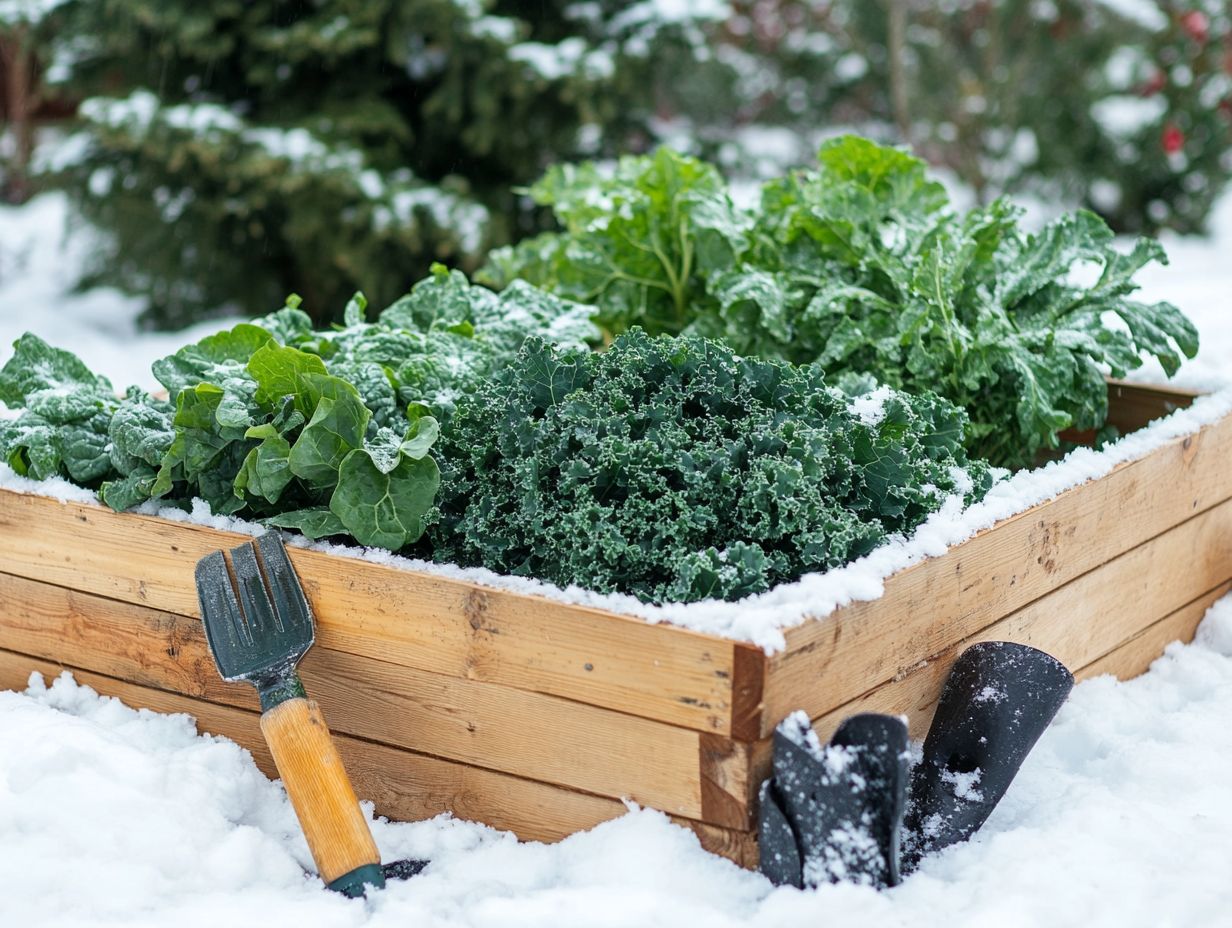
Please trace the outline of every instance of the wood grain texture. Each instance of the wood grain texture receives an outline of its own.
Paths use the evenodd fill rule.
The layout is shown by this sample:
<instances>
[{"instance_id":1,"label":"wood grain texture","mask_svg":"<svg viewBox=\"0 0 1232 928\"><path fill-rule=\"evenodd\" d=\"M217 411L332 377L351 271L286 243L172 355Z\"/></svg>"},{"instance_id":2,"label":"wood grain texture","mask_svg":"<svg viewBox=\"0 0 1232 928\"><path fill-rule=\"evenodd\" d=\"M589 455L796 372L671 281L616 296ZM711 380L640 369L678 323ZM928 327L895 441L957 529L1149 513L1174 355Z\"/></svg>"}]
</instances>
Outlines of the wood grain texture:
<instances>
[{"instance_id":1,"label":"wood grain texture","mask_svg":"<svg viewBox=\"0 0 1232 928\"><path fill-rule=\"evenodd\" d=\"M336 736L336 743L359 797L373 801L379 814L411 822L451 811L459 818L486 822L497 828L513 831L524 839L553 841L624 813L625 806L617 801L389 747L346 736ZM277 777L277 771L259 728L259 714L125 682L79 668L0 650L0 688L23 689L32 670L52 677L67 668L79 682L131 705L169 713L184 713L194 716L201 731L228 737L250 751L266 776Z\"/></svg>"},{"instance_id":2,"label":"wood grain texture","mask_svg":"<svg viewBox=\"0 0 1232 928\"><path fill-rule=\"evenodd\" d=\"M311 650L300 668L308 693L329 707L331 722L337 732L619 799L628 799L681 816L705 820L701 784L700 733L560 698L430 673L318 647ZM249 685L223 683L214 667L199 620L0 573L0 648L57 660L120 679L252 710L258 708L254 690Z\"/></svg>"},{"instance_id":3,"label":"wood grain texture","mask_svg":"<svg viewBox=\"0 0 1232 928\"><path fill-rule=\"evenodd\" d=\"M1113 559L1232 497L1232 469L1225 464L1232 455L1232 416L1187 437L1171 441L1142 458L1119 466L1107 476L1073 489L1018 516L1003 521L940 557L925 561L886 580L885 594L876 601L853 604L820 621L807 622L787 631L787 651L770 658L759 734L766 736L786 713L802 707L812 718L836 710L881 683L905 676L924 659L943 654L972 635ZM1209 587L1188 587L1188 598Z\"/></svg>"},{"instance_id":4,"label":"wood grain texture","mask_svg":"<svg viewBox=\"0 0 1232 928\"><path fill-rule=\"evenodd\" d=\"M1198 626L1209 609L1215 602L1232 592L1232 583L1225 583L1174 613L1153 624L1106 655L1080 669L1075 675L1077 679L1082 680L1109 673L1121 680L1129 680L1148 670L1152 663L1163 654L1168 645L1174 642L1188 643L1193 641Z\"/></svg>"},{"instance_id":5,"label":"wood grain texture","mask_svg":"<svg viewBox=\"0 0 1232 928\"><path fill-rule=\"evenodd\" d=\"M1070 668L1084 668L1193 602L1195 590L1202 601L1232 581L1232 504L1231 500L1134 549L938 653L922 659L909 671L814 719L819 735L827 737L847 716L861 711L907 714L914 738L923 735L952 662L963 649L978 641L1001 640L1026 644L1045 650Z\"/></svg>"},{"instance_id":6,"label":"wood grain texture","mask_svg":"<svg viewBox=\"0 0 1232 928\"><path fill-rule=\"evenodd\" d=\"M293 698L276 705L260 716L260 728L302 829L314 861L324 882L329 883L364 865L380 864L381 858L319 706L314 700Z\"/></svg>"},{"instance_id":7,"label":"wood grain texture","mask_svg":"<svg viewBox=\"0 0 1232 928\"><path fill-rule=\"evenodd\" d=\"M358 796L373 801L377 813L397 820L416 821L448 812L461 819L485 822L495 828L511 831L522 840L555 841L624 814L628 808L622 802L385 746L338 734L334 739ZM32 671L51 679L69 669L78 682L130 705L167 713L184 713L195 717L199 730L227 737L251 752L259 768L268 776L277 777L277 770L260 731L258 713L134 684L65 664L0 649L0 689L24 689ZM755 835L672 816L671 821L694 832L704 848L749 867L757 865Z\"/></svg>"},{"instance_id":8,"label":"wood grain texture","mask_svg":"<svg viewBox=\"0 0 1232 928\"><path fill-rule=\"evenodd\" d=\"M318 619L318 643L329 649L450 676L549 694L702 731L731 734L734 642L552 600L481 587L471 583L293 547L288 550ZM180 615L198 616L192 567L204 553L244 542L248 537L188 524L0 490L0 570Z\"/></svg>"},{"instance_id":9,"label":"wood grain texture","mask_svg":"<svg viewBox=\"0 0 1232 928\"><path fill-rule=\"evenodd\" d=\"M722 736L702 734L700 748L701 788L704 821L736 829L749 829L755 826L752 816L755 789L751 782L753 744L737 741Z\"/></svg>"}]
</instances>

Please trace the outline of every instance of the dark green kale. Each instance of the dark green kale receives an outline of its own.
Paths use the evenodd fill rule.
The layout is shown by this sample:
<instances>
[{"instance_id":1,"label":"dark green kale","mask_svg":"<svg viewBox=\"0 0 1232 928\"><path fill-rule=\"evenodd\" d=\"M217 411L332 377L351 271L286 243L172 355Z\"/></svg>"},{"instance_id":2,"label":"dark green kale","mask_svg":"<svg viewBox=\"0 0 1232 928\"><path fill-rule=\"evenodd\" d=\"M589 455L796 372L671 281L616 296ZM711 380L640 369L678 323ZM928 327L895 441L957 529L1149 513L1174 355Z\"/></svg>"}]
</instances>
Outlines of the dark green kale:
<instances>
[{"instance_id":1,"label":"dark green kale","mask_svg":"<svg viewBox=\"0 0 1232 928\"><path fill-rule=\"evenodd\" d=\"M904 152L849 135L822 146L817 168L765 183L757 207L739 210L714 168L668 151L622 161L614 173L587 166L554 169L530 191L538 203L552 207L563 229L494 253L484 278L499 286L519 277L567 297L597 304L596 320L614 335L636 324L657 332L698 334L722 339L742 354L822 364L834 380L871 375L886 385L914 392L932 389L968 411L967 450L1002 466L1030 466L1041 449L1055 448L1065 428L1098 429L1108 414L1105 375L1122 376L1153 355L1170 375L1199 348L1196 329L1172 304L1134 301L1134 276L1145 264L1166 259L1158 243L1142 238L1127 255L1116 250L1105 222L1087 211L1066 215L1032 235L1021 229L1021 211L1002 199L964 214L953 209L942 186L928 177L924 163Z\"/></svg>"},{"instance_id":2,"label":"dark green kale","mask_svg":"<svg viewBox=\"0 0 1232 928\"><path fill-rule=\"evenodd\" d=\"M839 566L870 551L890 534L910 532L952 492L979 498L992 482L987 465L967 460L963 450L964 413L931 393L913 397L884 388L855 398L827 385L819 366L741 358L719 342L694 337L655 338L635 329L602 353L557 350L529 338L519 354L473 394L462 399L440 443L444 471L437 513L428 533L434 558L603 591L622 591L652 602L742 597L813 571Z\"/></svg>"}]
</instances>

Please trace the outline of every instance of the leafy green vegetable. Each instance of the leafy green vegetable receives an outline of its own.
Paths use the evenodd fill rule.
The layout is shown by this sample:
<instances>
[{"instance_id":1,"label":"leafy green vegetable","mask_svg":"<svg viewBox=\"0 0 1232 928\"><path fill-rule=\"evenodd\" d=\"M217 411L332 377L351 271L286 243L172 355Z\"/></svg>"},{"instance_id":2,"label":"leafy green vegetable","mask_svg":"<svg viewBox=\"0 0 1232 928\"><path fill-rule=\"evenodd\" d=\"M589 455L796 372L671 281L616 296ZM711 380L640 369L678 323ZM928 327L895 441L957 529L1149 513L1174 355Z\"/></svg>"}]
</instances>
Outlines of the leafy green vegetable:
<instances>
[{"instance_id":1,"label":"leafy green vegetable","mask_svg":"<svg viewBox=\"0 0 1232 928\"><path fill-rule=\"evenodd\" d=\"M970 453L1007 466L1029 466L1040 449L1058 447L1060 431L1102 427L1107 413L1105 375L1122 376L1152 354L1170 374L1199 348L1196 329L1173 305L1135 302L1133 277L1145 264L1166 259L1158 243L1141 239L1127 255L1116 250L1107 226L1091 212L1066 215L1033 235L1021 229L1021 212L1003 199L961 215L951 208L943 187L928 177L924 163L902 151L848 135L823 145L817 168L766 182L757 207L739 211L713 168L668 151L622 161L613 174L588 165L554 169L531 191L537 202L552 207L563 229L495 253L483 277L500 287L519 277L571 299L596 302L598 320L612 335L639 324L654 332L682 332L720 338L742 354L822 364L837 384L866 375L900 390L936 390L970 414L967 442ZM1118 316L1122 326L1106 325L1106 316Z\"/></svg>"},{"instance_id":2,"label":"leafy green vegetable","mask_svg":"<svg viewBox=\"0 0 1232 928\"><path fill-rule=\"evenodd\" d=\"M33 334L27 333L14 342L14 355L0 372L0 401L11 407L48 405L44 408L33 410L42 414L53 413L54 409L60 409L62 418L66 420L90 411L83 407L57 404L55 400L79 396L95 396L98 392L111 395L111 385L107 379L92 373L82 362L69 352L52 347Z\"/></svg>"},{"instance_id":3,"label":"leafy green vegetable","mask_svg":"<svg viewBox=\"0 0 1232 928\"><path fill-rule=\"evenodd\" d=\"M696 338L655 338L637 330L618 338L606 353L555 350L530 338L517 357L460 404L441 440L443 473L437 514L429 531L434 556L602 591L623 591L654 602L740 597L811 571L837 566L869 551L892 532L909 532L954 491L980 496L992 482L987 465L967 460L962 449L964 414L931 393L916 397L885 390L855 399L827 385L819 367L740 358L719 342Z\"/></svg>"},{"instance_id":4,"label":"leafy green vegetable","mask_svg":"<svg viewBox=\"0 0 1232 928\"><path fill-rule=\"evenodd\" d=\"M95 484L111 470L108 427L119 403L107 379L92 374L73 354L52 347L30 333L14 342L14 355L0 371L0 400L11 406L26 409L16 420L0 420L0 457L19 474L38 480L61 474L85 485Z\"/></svg>"},{"instance_id":5,"label":"leafy green vegetable","mask_svg":"<svg viewBox=\"0 0 1232 928\"><path fill-rule=\"evenodd\" d=\"M419 538L439 484L439 467L430 455L439 434L438 418L448 418L456 398L514 353L528 332L578 347L597 337L588 310L521 284L499 296L437 266L432 275L370 323L362 294L348 304L340 330L315 331L295 298L273 315L208 337L155 363L154 372L169 392L170 402L133 389L120 401L107 381L92 374L77 358L28 335L18 341L14 356L0 371L0 393L7 404L25 409L17 419L0 421L0 454L19 473L41 478L59 474L99 490L106 504L123 510L153 497L184 506L195 496L208 502L215 513L237 514L299 529L310 536L349 535L361 543L398 549Z\"/></svg>"},{"instance_id":6,"label":"leafy green vegetable","mask_svg":"<svg viewBox=\"0 0 1232 928\"><path fill-rule=\"evenodd\" d=\"M368 539L366 543L397 550L418 539L424 531L424 518L431 507L440 482L438 466L432 458L425 456L416 459L403 455L389 471L380 470L366 450L356 450L347 455L339 470L338 485L330 500L330 510L354 537Z\"/></svg>"},{"instance_id":7,"label":"leafy green vegetable","mask_svg":"<svg viewBox=\"0 0 1232 928\"><path fill-rule=\"evenodd\" d=\"M611 333L620 333L637 324L652 333L678 333L688 324L694 303L704 296L706 275L733 264L748 246L749 219L733 207L719 172L707 164L661 149L651 157L622 157L613 175L591 164L555 166L529 191L535 202L551 207L567 231L565 235L545 234L494 254L487 278L503 285L522 275L537 285L585 303L598 302L597 321Z\"/></svg>"}]
</instances>

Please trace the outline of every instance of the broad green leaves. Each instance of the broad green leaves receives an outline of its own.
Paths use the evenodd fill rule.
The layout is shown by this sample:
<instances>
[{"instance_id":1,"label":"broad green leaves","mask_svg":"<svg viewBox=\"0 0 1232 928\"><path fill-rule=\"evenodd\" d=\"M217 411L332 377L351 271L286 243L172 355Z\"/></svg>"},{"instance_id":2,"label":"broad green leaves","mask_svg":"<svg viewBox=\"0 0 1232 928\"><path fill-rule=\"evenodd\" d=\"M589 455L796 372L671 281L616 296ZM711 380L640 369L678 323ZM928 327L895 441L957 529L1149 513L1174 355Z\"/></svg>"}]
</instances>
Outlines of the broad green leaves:
<instances>
[{"instance_id":1,"label":"broad green leaves","mask_svg":"<svg viewBox=\"0 0 1232 928\"><path fill-rule=\"evenodd\" d=\"M205 381L216 382L235 375L260 348L271 342L271 335L259 326L242 323L232 329L209 336L194 344L186 346L170 356L154 362L152 368L156 378L166 387L173 399L187 386Z\"/></svg>"},{"instance_id":2,"label":"broad green leaves","mask_svg":"<svg viewBox=\"0 0 1232 928\"><path fill-rule=\"evenodd\" d=\"M310 411L311 399L300 400L301 377L311 374L326 374L326 366L320 357L268 340L247 361L246 370L257 385L253 398L258 404L269 404L287 396L296 397L297 408L307 415Z\"/></svg>"},{"instance_id":3,"label":"broad green leaves","mask_svg":"<svg viewBox=\"0 0 1232 928\"><path fill-rule=\"evenodd\" d=\"M94 375L71 353L53 348L32 334L23 335L14 345L14 354L0 371L0 399L11 407L25 409L16 420L0 420L0 457L19 474L37 479L61 475L87 485L95 484L110 472L108 426L119 404L107 379Z\"/></svg>"},{"instance_id":4,"label":"broad green leaves","mask_svg":"<svg viewBox=\"0 0 1232 928\"><path fill-rule=\"evenodd\" d=\"M370 413L356 394L352 396L344 394L335 399L325 396L319 399L312 417L290 449L288 462L291 472L316 490L325 490L337 484L339 470L344 459L362 444Z\"/></svg>"},{"instance_id":5,"label":"broad green leaves","mask_svg":"<svg viewBox=\"0 0 1232 928\"><path fill-rule=\"evenodd\" d=\"M29 335L18 341L14 358L0 370L0 391L6 403L25 410L16 420L0 420L0 456L18 472L39 479L59 474L98 489L105 503L124 510L152 498L183 506L200 497L217 513L238 514L302 531L311 537L348 536L362 544L399 549L419 539L441 479L432 452L440 432L439 421L488 371L512 358L528 332L576 347L599 337L586 308L519 283L500 296L469 283L463 275L440 268L373 322L366 321L367 303L359 293L348 303L342 328L316 332L295 299L268 317L208 337L156 362L153 369L172 399L166 402L134 388L120 401L107 381L92 374L78 359Z\"/></svg>"},{"instance_id":6,"label":"broad green leaves","mask_svg":"<svg viewBox=\"0 0 1232 928\"><path fill-rule=\"evenodd\" d=\"M293 477L289 461L292 446L285 438L275 432L264 437L260 444L248 452L234 482L234 488L237 494L243 497L250 495L259 497L270 503L278 503L283 492L290 483Z\"/></svg>"},{"instance_id":7,"label":"broad green leaves","mask_svg":"<svg viewBox=\"0 0 1232 928\"><path fill-rule=\"evenodd\" d=\"M441 479L437 465L430 457L412 458L404 455L392 470L382 471L366 451L358 450L348 455L340 468L338 484L330 502L330 509L351 535L371 545L397 550L418 539L424 530L424 517L432 505Z\"/></svg>"},{"instance_id":8,"label":"broad green leaves","mask_svg":"<svg viewBox=\"0 0 1232 928\"><path fill-rule=\"evenodd\" d=\"M1169 374L1198 350L1196 329L1173 305L1135 302L1133 276L1147 263L1164 259L1159 244L1141 239L1127 255L1113 248L1112 234L1099 217L1082 211L1059 218L1034 235L1020 228L1020 211L1003 200L959 215L921 161L902 151L848 135L822 145L816 168L766 182L756 208L737 211L715 169L668 152L622 161L614 174L590 165L554 168L531 190L538 202L552 207L563 229L495 253L483 274L498 284L520 277L565 296L597 303L596 319L613 335L634 326L720 338L743 354L822 364L836 381L867 375L896 388L937 391L969 412L968 450L1001 465L1028 466L1068 428L1097 429L1106 417L1105 375L1121 376L1153 355ZM1123 326L1107 326L1106 313L1120 317Z\"/></svg>"},{"instance_id":9,"label":"broad green leaves","mask_svg":"<svg viewBox=\"0 0 1232 928\"><path fill-rule=\"evenodd\" d=\"M623 158L612 173L591 164L554 166L529 192L538 204L550 206L566 231L561 236L544 236L496 253L486 273L489 280L504 285L516 275L568 298L599 306L596 321L613 334L638 324L652 333L681 331L691 316L694 302L703 295L706 276L730 266L747 245L748 219L734 207L718 171L704 163L662 148L652 156Z\"/></svg>"},{"instance_id":10,"label":"broad green leaves","mask_svg":"<svg viewBox=\"0 0 1232 928\"><path fill-rule=\"evenodd\" d=\"M76 394L80 392L110 394L111 386L107 379L93 374L82 362L69 352L54 348L36 336L27 333L15 342L13 356L0 371L0 401L13 408ZM65 418L88 411L76 407L66 412Z\"/></svg>"}]
</instances>

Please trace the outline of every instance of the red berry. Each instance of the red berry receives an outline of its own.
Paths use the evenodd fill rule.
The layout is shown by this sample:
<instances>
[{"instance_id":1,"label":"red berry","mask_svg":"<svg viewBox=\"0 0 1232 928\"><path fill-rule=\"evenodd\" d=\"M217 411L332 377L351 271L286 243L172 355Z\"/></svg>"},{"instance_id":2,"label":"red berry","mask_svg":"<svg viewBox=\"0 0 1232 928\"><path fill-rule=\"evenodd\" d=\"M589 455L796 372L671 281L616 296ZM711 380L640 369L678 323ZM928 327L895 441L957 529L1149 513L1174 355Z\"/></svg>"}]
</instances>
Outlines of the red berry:
<instances>
[{"instance_id":1,"label":"red berry","mask_svg":"<svg viewBox=\"0 0 1232 928\"><path fill-rule=\"evenodd\" d=\"M1206 42L1209 36L1209 21L1206 15L1198 10L1191 10L1181 15L1180 24L1183 30L1196 42L1201 44Z\"/></svg>"},{"instance_id":2,"label":"red berry","mask_svg":"<svg viewBox=\"0 0 1232 928\"><path fill-rule=\"evenodd\" d=\"M1169 123L1165 127L1162 133L1161 140L1161 145L1166 154L1172 155L1180 152L1184 146L1185 138L1181 130L1174 124Z\"/></svg>"}]
</instances>

